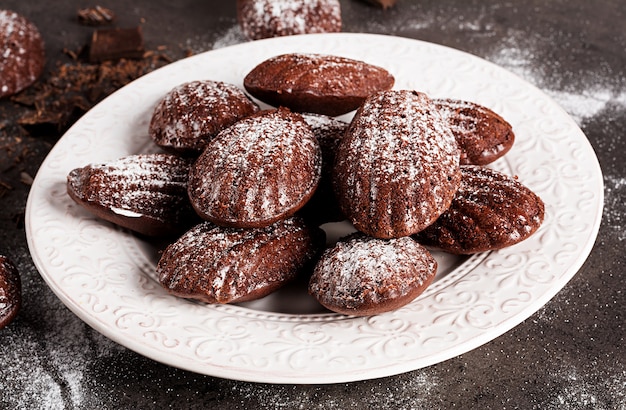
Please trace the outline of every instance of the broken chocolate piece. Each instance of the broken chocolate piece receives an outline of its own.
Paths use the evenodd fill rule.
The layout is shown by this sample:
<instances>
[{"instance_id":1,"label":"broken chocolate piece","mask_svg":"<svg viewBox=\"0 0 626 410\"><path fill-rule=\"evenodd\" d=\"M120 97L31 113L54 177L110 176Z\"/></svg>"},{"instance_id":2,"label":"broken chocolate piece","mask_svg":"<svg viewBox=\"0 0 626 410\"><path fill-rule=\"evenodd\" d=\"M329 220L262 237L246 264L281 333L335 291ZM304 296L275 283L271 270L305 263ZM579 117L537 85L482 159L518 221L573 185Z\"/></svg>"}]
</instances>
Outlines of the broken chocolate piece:
<instances>
[{"instance_id":1,"label":"broken chocolate piece","mask_svg":"<svg viewBox=\"0 0 626 410\"><path fill-rule=\"evenodd\" d=\"M98 5L96 6L79 10L78 10L77 14L79 22L85 25L93 26L97 26L104 25L112 23L115 19L115 15L113 11Z\"/></svg>"},{"instance_id":2,"label":"broken chocolate piece","mask_svg":"<svg viewBox=\"0 0 626 410\"><path fill-rule=\"evenodd\" d=\"M149 53L140 60L122 59L115 61L108 61L98 64L91 64L75 61L70 64L61 65L47 77L45 81L38 82L28 89L12 97L12 102L32 109L21 116L16 122L20 129L27 131L32 136L60 136L76 120L94 105L116 90L143 75L167 64L172 61L171 57L160 53Z\"/></svg>"},{"instance_id":3,"label":"broken chocolate piece","mask_svg":"<svg viewBox=\"0 0 626 410\"><path fill-rule=\"evenodd\" d=\"M141 27L138 26L134 28L124 29L117 28L113 29L102 29L94 31L92 36L89 54L89 61L93 63L119 59L123 58L138 59L143 57L145 51L143 37Z\"/></svg>"},{"instance_id":4,"label":"broken chocolate piece","mask_svg":"<svg viewBox=\"0 0 626 410\"><path fill-rule=\"evenodd\" d=\"M396 4L396 0L365 0L366 2L384 9L390 8Z\"/></svg>"},{"instance_id":5,"label":"broken chocolate piece","mask_svg":"<svg viewBox=\"0 0 626 410\"><path fill-rule=\"evenodd\" d=\"M49 101L45 105L38 102L34 104L35 110L25 114L17 120L17 123L25 129L32 135L52 135L63 132L69 125L73 123L91 108L92 104L84 97L79 95L75 95L67 98Z\"/></svg>"}]
</instances>

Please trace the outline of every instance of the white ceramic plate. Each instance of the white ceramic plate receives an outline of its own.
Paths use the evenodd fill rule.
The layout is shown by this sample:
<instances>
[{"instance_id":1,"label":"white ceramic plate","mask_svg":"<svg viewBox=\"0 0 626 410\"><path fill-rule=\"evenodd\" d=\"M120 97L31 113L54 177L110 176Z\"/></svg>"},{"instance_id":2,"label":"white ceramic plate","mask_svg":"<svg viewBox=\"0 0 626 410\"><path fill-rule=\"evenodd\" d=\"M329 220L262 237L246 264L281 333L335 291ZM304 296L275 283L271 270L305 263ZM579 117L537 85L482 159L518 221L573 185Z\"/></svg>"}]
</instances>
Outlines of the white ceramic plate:
<instances>
[{"instance_id":1,"label":"white ceramic plate","mask_svg":"<svg viewBox=\"0 0 626 410\"><path fill-rule=\"evenodd\" d=\"M602 175L592 147L574 121L545 94L504 69L468 54L422 41L376 35L344 33L287 37L251 42L201 54L172 64L139 79L110 96L80 119L53 148L34 181L26 209L27 238L35 264L48 285L75 314L105 336L154 360L199 373L240 380L281 383L328 383L354 381L391 375L427 366L464 353L506 332L534 313L560 290L578 270L590 252L599 228L603 201ZM546 204L545 223L531 238L515 246L465 259L437 253L441 266L435 283L414 302L394 312L362 319L324 312L297 284L260 301L240 306L209 306L168 295L155 281L156 248L128 232L96 219L72 202L65 191L66 174L75 168L153 149L146 130L155 103L174 86L195 79L214 79L241 85L245 74L264 59L285 52L319 52L355 58L385 67L396 77L396 89L416 89L434 96L471 100L494 109L513 125L517 140L511 152L493 166L513 175L540 195Z\"/></svg>"}]
</instances>

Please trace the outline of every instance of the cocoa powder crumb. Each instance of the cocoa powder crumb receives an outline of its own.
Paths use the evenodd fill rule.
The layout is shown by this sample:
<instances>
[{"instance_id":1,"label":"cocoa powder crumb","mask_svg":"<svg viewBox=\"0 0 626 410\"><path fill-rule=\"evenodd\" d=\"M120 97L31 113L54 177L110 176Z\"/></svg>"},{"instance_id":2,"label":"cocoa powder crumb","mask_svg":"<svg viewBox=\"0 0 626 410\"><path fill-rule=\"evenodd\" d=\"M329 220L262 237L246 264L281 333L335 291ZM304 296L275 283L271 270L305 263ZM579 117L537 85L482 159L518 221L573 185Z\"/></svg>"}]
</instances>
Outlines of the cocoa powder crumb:
<instances>
[{"instance_id":1,"label":"cocoa powder crumb","mask_svg":"<svg viewBox=\"0 0 626 410\"><path fill-rule=\"evenodd\" d=\"M13 186L6 182L2 180L0 180L0 198L4 197L8 192L13 190L14 188Z\"/></svg>"}]
</instances>

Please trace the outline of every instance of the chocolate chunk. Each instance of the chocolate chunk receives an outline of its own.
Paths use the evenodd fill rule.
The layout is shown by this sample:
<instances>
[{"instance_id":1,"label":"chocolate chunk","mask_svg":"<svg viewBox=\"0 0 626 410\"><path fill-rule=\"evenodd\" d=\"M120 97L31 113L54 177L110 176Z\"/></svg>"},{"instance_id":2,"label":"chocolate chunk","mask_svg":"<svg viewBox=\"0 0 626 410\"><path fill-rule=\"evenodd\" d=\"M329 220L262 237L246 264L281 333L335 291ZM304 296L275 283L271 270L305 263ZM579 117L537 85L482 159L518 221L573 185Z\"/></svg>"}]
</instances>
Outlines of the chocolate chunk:
<instances>
[{"instance_id":1,"label":"chocolate chunk","mask_svg":"<svg viewBox=\"0 0 626 410\"><path fill-rule=\"evenodd\" d=\"M94 31L92 36L89 54L89 61L93 63L124 58L139 58L143 57L145 51L142 30L140 26L134 28L124 29L117 28L113 29L102 29Z\"/></svg>"},{"instance_id":2,"label":"chocolate chunk","mask_svg":"<svg viewBox=\"0 0 626 410\"><path fill-rule=\"evenodd\" d=\"M77 119L94 105L113 92L139 77L170 62L169 57L164 54L147 51L140 60L123 59L94 64L80 62L80 57L74 62L59 66L43 81L38 81L32 86L18 94L11 97L12 102L26 107L30 109L18 119L17 124L32 136L60 136Z\"/></svg>"},{"instance_id":3,"label":"chocolate chunk","mask_svg":"<svg viewBox=\"0 0 626 410\"><path fill-rule=\"evenodd\" d=\"M7 257L0 255L0 329L1 329L8 325L16 316L21 306L21 282L17 269Z\"/></svg>"},{"instance_id":4,"label":"chocolate chunk","mask_svg":"<svg viewBox=\"0 0 626 410\"><path fill-rule=\"evenodd\" d=\"M390 8L396 4L396 0L365 0L367 3L380 7L384 9Z\"/></svg>"}]
</instances>

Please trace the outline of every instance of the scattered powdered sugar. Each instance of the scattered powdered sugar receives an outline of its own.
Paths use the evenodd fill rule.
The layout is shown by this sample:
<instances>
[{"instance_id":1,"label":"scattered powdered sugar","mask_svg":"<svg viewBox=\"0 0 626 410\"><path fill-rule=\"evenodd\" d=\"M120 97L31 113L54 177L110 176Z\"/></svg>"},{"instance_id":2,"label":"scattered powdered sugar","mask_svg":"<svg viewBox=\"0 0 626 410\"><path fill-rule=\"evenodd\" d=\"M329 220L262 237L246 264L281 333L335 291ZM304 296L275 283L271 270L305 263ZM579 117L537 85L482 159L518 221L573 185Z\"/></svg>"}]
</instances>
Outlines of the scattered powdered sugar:
<instances>
[{"instance_id":1,"label":"scattered powdered sugar","mask_svg":"<svg viewBox=\"0 0 626 410\"><path fill-rule=\"evenodd\" d=\"M240 26L237 24L227 29L225 32L220 34L213 44L213 49L217 49L234 45L242 43L248 41L242 31ZM206 51L205 49L201 51Z\"/></svg>"},{"instance_id":2,"label":"scattered powdered sugar","mask_svg":"<svg viewBox=\"0 0 626 410\"><path fill-rule=\"evenodd\" d=\"M36 299L37 294L28 294L33 288L25 288L27 294L25 307L20 314L20 321L36 321L38 325L5 328L1 337L3 345L10 347L3 350L2 361L2 378L0 378L0 403L2 403L4 389L12 389L10 408L51 410L77 408L84 408L90 394L85 385L86 376L92 360L109 357L125 349L95 332L62 305L60 301L52 296L42 299ZM30 307L29 301L39 305L35 310Z\"/></svg>"},{"instance_id":3,"label":"scattered powdered sugar","mask_svg":"<svg viewBox=\"0 0 626 410\"><path fill-rule=\"evenodd\" d=\"M561 368L551 376L554 380L562 382L554 389L555 393L550 403L546 403L546 408L564 410L574 410L586 408L607 410L614 409L624 409L623 405L626 403L626 369L614 369L615 378L609 379L603 379L598 383L593 379L601 378L600 374L595 374L592 369L593 378L589 378L589 374L581 374L581 371L575 366L567 363L563 363Z\"/></svg>"},{"instance_id":4,"label":"scattered powdered sugar","mask_svg":"<svg viewBox=\"0 0 626 410\"><path fill-rule=\"evenodd\" d=\"M436 8L429 8L417 2L408 2L399 8L387 12L402 14L386 20L374 19L363 23L361 31L382 33L419 38L444 35L446 44L456 48L464 48L471 44L474 53L514 73L542 90L566 110L579 125L611 105L626 106L625 83L626 77L609 72L608 64L601 57L591 63L578 64L577 58L581 60L590 58L579 53L582 47L603 47L594 44L581 33L578 39L572 29L559 30L548 24L542 31L530 31L524 27L524 22L511 19L500 21L498 17L516 15L517 5L505 3L476 7L475 13L461 14L450 5L443 4ZM554 58L552 51L559 48L568 48L572 50L570 58L573 62L570 71L564 69L564 62ZM568 82L563 79L576 79Z\"/></svg>"},{"instance_id":5,"label":"scattered powdered sugar","mask_svg":"<svg viewBox=\"0 0 626 410\"><path fill-rule=\"evenodd\" d=\"M277 410L293 410L298 409L323 410L370 409L384 410L415 409L433 408L432 402L437 403L441 396L440 386L446 384L431 367L398 376L393 384L379 380L371 380L358 383L310 386L302 387L290 385L278 385L243 383L237 383L225 394L233 394L240 399L235 408L240 409L271 408ZM364 392L364 396L353 394L353 390Z\"/></svg>"},{"instance_id":6,"label":"scattered powdered sugar","mask_svg":"<svg viewBox=\"0 0 626 410\"><path fill-rule=\"evenodd\" d=\"M596 84L591 87L583 90L545 90L577 123L578 125L582 125L587 119L600 113L607 108L608 104L616 104L626 107L626 91L616 92Z\"/></svg>"},{"instance_id":7,"label":"scattered powdered sugar","mask_svg":"<svg viewBox=\"0 0 626 410\"><path fill-rule=\"evenodd\" d=\"M546 61L538 63L544 43L551 40L528 35L524 32L515 30L508 30L509 36L502 39L499 46L486 56L487 59L516 74L525 80L538 87L557 102L579 125L583 125L585 121L603 111L610 105L617 105L621 107L626 107L626 91L624 91L623 85L611 80L606 76L591 72L565 73L559 70L558 61L554 61L551 66L542 68ZM577 81L572 85L562 86L563 77L567 76L577 76Z\"/></svg>"},{"instance_id":8,"label":"scattered powdered sugar","mask_svg":"<svg viewBox=\"0 0 626 410\"><path fill-rule=\"evenodd\" d=\"M618 177L611 175L604 176L605 190L604 212L603 217L607 226L620 242L626 240L626 214L624 211L624 204L626 204L626 177Z\"/></svg>"}]
</instances>

